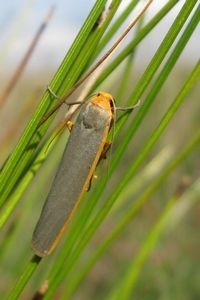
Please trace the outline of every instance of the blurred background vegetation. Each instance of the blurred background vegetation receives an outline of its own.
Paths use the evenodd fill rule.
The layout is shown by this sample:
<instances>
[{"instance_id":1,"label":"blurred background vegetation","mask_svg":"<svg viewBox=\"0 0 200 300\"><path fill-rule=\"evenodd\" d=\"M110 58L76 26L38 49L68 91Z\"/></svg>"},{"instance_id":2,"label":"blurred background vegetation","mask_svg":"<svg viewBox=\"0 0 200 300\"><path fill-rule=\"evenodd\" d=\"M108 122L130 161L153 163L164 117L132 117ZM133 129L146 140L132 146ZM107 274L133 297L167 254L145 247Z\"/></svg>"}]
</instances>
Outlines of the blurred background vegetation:
<instances>
[{"instance_id":1,"label":"blurred background vegetation","mask_svg":"<svg viewBox=\"0 0 200 300\"><path fill-rule=\"evenodd\" d=\"M124 229L85 274L82 281L75 286L76 279L97 249L103 245L105 239L128 214L132 207L156 180L162 177L162 173L190 142L199 131L200 89L198 74L198 80L186 95L185 100L154 146L142 160L140 166L121 191L108 215L92 237L84 249L80 249L80 256L74 263L68 274L59 282L50 299L115 299L198 299L200 294L200 273L199 269L200 253L200 243L199 234L200 218L199 187L200 154L199 139L190 152L173 171L170 175L165 177L155 189L153 194L147 195L144 202ZM25 53L34 40L34 34L24 46L22 53L16 52L17 56L9 62L9 53L15 53L15 43L25 31L28 18L18 32L10 38L5 29L5 38L2 48L1 96L1 109L0 132L1 154L0 159L3 171L11 152L16 150L16 144L34 113L46 88L59 65L55 53L50 57L42 55L36 62L34 55L40 51L42 41L49 30L50 17L57 18L54 8L50 8L41 24L35 24L35 38L39 38L34 47L33 52L27 60L27 65L22 65ZM199 28L196 28L177 62L172 69L159 92L153 100L147 114L139 123L136 133L117 162L117 167L111 175L112 169L109 165L114 161L124 138L128 133L139 111L145 108L146 95L153 89L157 79L152 76L151 81L140 98L140 106L129 117L118 132L118 122L116 126L116 134L110 156L100 166L97 171L98 178L93 183L91 191L85 195L74 224L74 228L84 213L94 196L103 177L107 184L101 188L102 193L80 236L76 238L75 242L65 262L69 262L74 251L78 249L82 236L86 235L90 227L90 222L106 204L106 200L113 195L133 164L150 140L160 121L181 90L199 59ZM11 200L13 196L19 198L17 203L6 218L6 224L2 221L0 243L1 275L0 292L3 297L7 296L20 278L20 275L25 273L32 255L30 246L32 233L53 178L68 136L66 131L52 143L52 149L23 191L18 190L28 172L32 172L33 163L42 143L47 142L47 138L63 119L67 107L63 105L53 122L48 127L48 131L33 154L31 163L27 163L6 199ZM158 23L139 44L111 75L105 77L94 91L103 90L111 92L119 105L126 106L134 90L174 20L184 5L189 4L194 7L184 26L192 19L192 15L197 9L198 1L163 1L163 7L169 3L174 3L165 25ZM52 271L62 266L55 267L65 249L68 237L73 236L73 225L61 244L52 256L44 259L31 277L19 299L31 299L46 278L51 278ZM147 15L121 45L114 57L117 57L123 49L157 13L161 7L157 11L150 7ZM123 21L126 25L134 16L130 13L134 8L129 8L130 16L123 16ZM127 9L124 5L114 18L113 23ZM61 95L66 92L64 80L60 80L60 89ZM135 283L128 271L134 263L135 267L134 272ZM101 12L104 1L93 1L91 6L103 2L96 12ZM16 19L7 21L7 27L16 26ZM63 41L69 33L70 28L64 28ZM70 11L70 7L62 2L61 9ZM90 64L90 59L80 72L79 77ZM20 76L12 82L16 70ZM168 63L165 58L159 70ZM128 292L128 277L132 292ZM168 58L174 48L173 44L168 53ZM27 151L35 144L27 144ZM35 15L33 4L30 14ZM53 90L60 95L58 86ZM113 40L121 34L119 29ZM22 7L19 6L18 14L22 13ZM51 35L52 42L56 41L56 37ZM78 91L71 99L77 99ZM3 209L1 216L3 221L5 211ZM170 200L169 216L166 217ZM133 4L142 1L128 1ZM44 58L50 63L44 65ZM67 80L66 73L62 77ZM63 269L68 268L63 263ZM80 9L76 14L81 14ZM10 299L15 299L14 294ZM21 69L17 69L21 63ZM144 255L145 250L148 254Z\"/></svg>"}]
</instances>

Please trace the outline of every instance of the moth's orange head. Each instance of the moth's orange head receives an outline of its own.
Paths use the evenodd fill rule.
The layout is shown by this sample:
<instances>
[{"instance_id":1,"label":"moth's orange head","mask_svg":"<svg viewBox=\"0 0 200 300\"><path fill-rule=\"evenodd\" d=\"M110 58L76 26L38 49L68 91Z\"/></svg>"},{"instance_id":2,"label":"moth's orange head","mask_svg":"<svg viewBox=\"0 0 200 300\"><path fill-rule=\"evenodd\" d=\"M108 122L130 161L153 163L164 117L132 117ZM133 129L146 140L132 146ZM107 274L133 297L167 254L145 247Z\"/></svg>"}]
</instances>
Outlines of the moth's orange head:
<instances>
[{"instance_id":1,"label":"moth's orange head","mask_svg":"<svg viewBox=\"0 0 200 300\"><path fill-rule=\"evenodd\" d=\"M99 92L95 95L94 96L91 101L93 104L103 108L104 109L110 111L113 115L115 108L115 102L113 96L109 93L107 93L102 91L100 92Z\"/></svg>"}]
</instances>

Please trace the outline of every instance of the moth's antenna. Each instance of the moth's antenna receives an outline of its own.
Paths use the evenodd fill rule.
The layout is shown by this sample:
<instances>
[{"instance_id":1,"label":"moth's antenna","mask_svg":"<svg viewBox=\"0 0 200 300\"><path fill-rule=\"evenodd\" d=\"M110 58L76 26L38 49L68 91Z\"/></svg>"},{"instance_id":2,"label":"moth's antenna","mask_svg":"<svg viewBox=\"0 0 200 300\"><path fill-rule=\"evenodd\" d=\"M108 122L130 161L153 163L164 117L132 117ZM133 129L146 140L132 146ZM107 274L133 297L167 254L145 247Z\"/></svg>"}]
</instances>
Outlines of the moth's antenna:
<instances>
[{"instance_id":1,"label":"moth's antenna","mask_svg":"<svg viewBox=\"0 0 200 300\"><path fill-rule=\"evenodd\" d=\"M141 102L140 98L137 103L135 105L127 107L116 107L116 110L125 111L130 110L134 110L136 108L140 106Z\"/></svg>"}]
</instances>

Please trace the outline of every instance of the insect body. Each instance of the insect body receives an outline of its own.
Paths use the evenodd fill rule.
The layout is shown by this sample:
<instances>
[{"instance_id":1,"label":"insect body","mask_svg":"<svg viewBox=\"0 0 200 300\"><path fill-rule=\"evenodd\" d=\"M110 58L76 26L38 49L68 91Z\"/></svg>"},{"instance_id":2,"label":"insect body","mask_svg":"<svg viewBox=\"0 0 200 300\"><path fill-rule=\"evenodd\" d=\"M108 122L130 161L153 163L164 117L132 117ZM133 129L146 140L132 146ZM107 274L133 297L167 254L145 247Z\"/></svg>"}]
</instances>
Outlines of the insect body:
<instances>
[{"instance_id":1,"label":"insect body","mask_svg":"<svg viewBox=\"0 0 200 300\"><path fill-rule=\"evenodd\" d=\"M68 225L85 191L89 186L96 167L100 159L104 156L104 152L107 147L107 139L115 114L115 108L114 99L110 93L101 92L96 95L88 102L82 106L80 113L74 126L73 127L56 175L50 191L41 213L40 217L33 234L32 243L32 247L35 254L42 257L51 253L57 245Z\"/></svg>"}]
</instances>

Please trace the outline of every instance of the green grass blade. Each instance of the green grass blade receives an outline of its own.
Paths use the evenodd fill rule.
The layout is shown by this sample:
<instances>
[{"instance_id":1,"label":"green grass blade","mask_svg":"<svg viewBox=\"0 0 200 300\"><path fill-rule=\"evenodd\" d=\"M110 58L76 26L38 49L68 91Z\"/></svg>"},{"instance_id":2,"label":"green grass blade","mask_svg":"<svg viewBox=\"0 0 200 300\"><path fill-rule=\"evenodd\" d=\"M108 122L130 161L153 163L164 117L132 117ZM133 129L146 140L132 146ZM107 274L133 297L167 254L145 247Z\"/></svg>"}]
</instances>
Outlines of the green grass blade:
<instances>
[{"instance_id":1,"label":"green grass blade","mask_svg":"<svg viewBox=\"0 0 200 300\"><path fill-rule=\"evenodd\" d=\"M93 252L89 256L87 260L84 265L78 266L79 270L79 273L76 272L77 268L76 266L72 271L68 279L68 285L65 289L65 299L70 298L87 275L91 269L106 252L108 248L112 246L113 242L119 238L121 234L128 225L132 220L137 212L140 208L138 204L140 197L137 201L130 205L128 211L124 211L123 215L124 217L117 221L115 226L112 229L102 240L99 247L95 248ZM173 153L169 149L165 149L155 158L135 177L129 182L122 194L118 199L114 207L114 213L123 210L123 205L120 204L125 199L131 197L133 200L137 194L141 189L141 187L145 187L150 181L154 181L169 162L171 158ZM133 209L136 205L137 207L134 213ZM156 164L157 168L154 168ZM140 185L142 180L142 186ZM134 186L134 191L132 190Z\"/></svg>"},{"instance_id":2,"label":"green grass blade","mask_svg":"<svg viewBox=\"0 0 200 300\"><path fill-rule=\"evenodd\" d=\"M102 39L99 45L96 50L96 52L94 56L99 55L99 54L104 48L117 31L122 24L124 23L124 21L132 11L135 7L139 1L138 0L134 0L130 2L121 14L111 26Z\"/></svg>"},{"instance_id":3,"label":"green grass blade","mask_svg":"<svg viewBox=\"0 0 200 300\"><path fill-rule=\"evenodd\" d=\"M84 233L81 237L78 245L71 255L71 259L69 259L69 252L62 256L62 260L60 260L58 266L57 264L58 269L54 269L49 279L50 285L46 298L47 299L52 296L56 286L66 275L72 267L74 263L78 258L81 252L81 249L83 249L90 239L96 230L110 210L113 204L127 183L132 177L135 173L137 169L157 141L159 137L166 127L167 125L183 102L186 95L190 90L199 78L200 72L200 64L198 63L194 69L191 75L181 91L174 101L156 129L142 151L138 157L127 172L124 178L118 186L110 197L105 201L105 205L101 210L93 219L86 229ZM68 261L64 270L63 269L64 261Z\"/></svg>"},{"instance_id":4,"label":"green grass blade","mask_svg":"<svg viewBox=\"0 0 200 300\"><path fill-rule=\"evenodd\" d=\"M139 127L141 123L148 111L156 96L170 73L188 41L195 29L198 24L199 19L200 15L198 8L197 8L196 12L177 43L177 44L172 53L157 77L153 86L144 103L136 116L133 121L130 125L130 129L127 134L124 138L117 152L112 159L111 172L113 167L114 169L120 158L124 152L128 144L133 137ZM171 31L171 27L170 30L163 42L144 73L142 77L133 91L130 97L128 102L136 103L140 98L145 89L152 79L156 71L159 67L163 59L163 55L166 50L164 45L167 45L167 48L170 47L170 41L172 42L174 40L175 36L169 38L169 34ZM181 12L172 26L173 27L180 18L183 20ZM124 123L126 120L126 116L123 121ZM186 6L185 9L189 9ZM182 27L184 23L183 21ZM154 72L151 71L154 70Z\"/></svg>"},{"instance_id":5,"label":"green grass blade","mask_svg":"<svg viewBox=\"0 0 200 300\"><path fill-rule=\"evenodd\" d=\"M33 257L29 263L28 264L24 272L11 292L8 298L10 300L15 300L19 299L19 297L25 286L27 282L30 278L35 270L39 264L41 260L41 258L37 256L33 256Z\"/></svg>"},{"instance_id":6,"label":"green grass blade","mask_svg":"<svg viewBox=\"0 0 200 300\"><path fill-rule=\"evenodd\" d=\"M11 196L9 200L6 204L2 209L0 213L0 229L4 226L9 217L15 208L17 204L21 198L24 192L36 174L36 173L41 166L47 158L52 149L57 142L58 138L58 136L55 137L56 132L54 132L51 137L50 137L36 156L31 165L28 172L25 175L23 179L20 183L16 188L14 192Z\"/></svg>"},{"instance_id":7,"label":"green grass blade","mask_svg":"<svg viewBox=\"0 0 200 300\"><path fill-rule=\"evenodd\" d=\"M36 291L47 277L48 289L42 299L52 299L58 293L60 299L71 299L74 292L81 293L76 296L82 297L84 290L84 283L90 289L86 291L88 298L106 298L108 289L113 297L119 291L128 298L132 290L130 286L135 285L140 276L139 284L149 276L141 273L142 268L159 239L169 227L171 213L176 214L177 203L165 211L161 210L158 226L150 228L150 234L141 245L136 261L130 261L131 267L123 278L118 268L114 275L110 268L109 279L102 293L90 295L94 287L86 282L90 279L90 271L94 265L104 259L103 254L110 248L108 252L113 251L114 241L118 245L134 219L137 228L137 222L143 222L139 216L152 203L148 202L153 195L153 203L160 205L160 197L167 199L171 196L171 187L183 176L196 177L195 163L198 158L197 150L200 143L199 120L196 88L200 77L200 61L197 62L192 71L183 65L183 72L176 64L186 45L191 46L195 31L200 18L198 0L187 0L179 6L181 10L176 14L172 25L146 69L136 83L131 81L131 71L128 67L122 72L114 74L116 81L113 83L108 76L126 57L130 68L133 62L131 57L145 36L151 37L151 31L179 1L169 0L146 25L136 32L133 39L108 66L96 82L95 87L106 78L105 86L112 91L118 104L124 92L124 82L120 88L121 77L128 77L130 81L126 94L131 105L141 99L141 105L133 114L121 112L115 126L113 153L108 175L105 170L109 163L102 164L97 170L98 183L93 182L91 191L85 194L61 242L54 253L44 259L42 264L34 258L30 261L30 243L32 231L52 178L54 169L64 145L60 146L64 139L55 140L47 147L39 144L52 120L53 116L38 129L36 127L41 118L55 103L53 96L45 92L39 107L33 116L22 137L5 164L1 174L1 204L5 203L0 214L0 228L4 225L1 246L1 266L5 275L2 279L2 297L9 293L9 299L18 299L22 297L32 298ZM116 22L110 23L121 1L113 0L103 22L99 24L98 19L107 1L96 1L90 14L51 83L51 87L56 94L63 96L85 72L95 57L95 52L105 46L130 12L130 7L137 2L133 0L123 11ZM168 164L163 168L145 184L141 175L150 158L167 142L174 151ZM178 79L176 86L170 85L170 73L173 70ZM102 238L100 225L103 221L109 227ZM53 149L54 151L30 185L33 178ZM123 256L123 252L119 263L125 268ZM94 247L92 236L99 241ZM137 239L140 232L134 229ZM165 91L169 84L172 91ZM180 133L180 128L184 134L184 139ZM111 286L112 279L118 277ZM38 265L40 272L35 272ZM151 290L158 288L151 285ZM172 129L173 121L177 122ZM186 207L185 214L190 210ZM97 280L102 280L100 274ZM23 195L29 184L27 192ZM190 263L190 258L185 260ZM21 242L18 248L19 239ZM195 270L195 266L190 269Z\"/></svg>"},{"instance_id":8,"label":"green grass blade","mask_svg":"<svg viewBox=\"0 0 200 300\"><path fill-rule=\"evenodd\" d=\"M24 133L16 146L14 150L8 159L1 173L0 182L1 182L0 189L1 189L0 194L1 195L0 202L1 206L7 198L10 193L17 182L28 165L36 147L47 129L51 120L49 119L36 133L36 128L41 118L44 114L50 107L52 104L52 98L48 91L46 91L43 96L41 103L38 108L24 132ZM81 49L83 45L87 40L90 33L97 19L102 11L106 1L98 0L95 5L72 46L69 51L60 67L54 77L51 83L52 90L57 93L63 93L68 88L74 84L75 78L73 80L69 80L69 70L73 73L73 64ZM81 73L81 69L79 67L79 73ZM62 86L62 90L61 91L60 82ZM68 80L66 85L66 80ZM76 74L77 76L77 69Z\"/></svg>"},{"instance_id":9,"label":"green grass blade","mask_svg":"<svg viewBox=\"0 0 200 300\"><path fill-rule=\"evenodd\" d=\"M141 271L143 265L150 255L152 251L158 242L159 239L166 229L169 231L169 226L172 227L171 224L174 214L177 209L176 205L179 206L181 202L185 202L189 210L199 199L200 191L200 180L197 180L192 186L179 200L178 204L176 204L177 197L172 197L168 202L160 218L155 226L151 230L147 237L144 241L141 249L138 254L134 259L125 277L120 285L120 288L115 291L113 296L107 298L112 300L117 299L121 299L121 296L125 300L131 299L133 296L132 291L133 291L139 275ZM184 211L187 212L187 210Z\"/></svg>"},{"instance_id":10,"label":"green grass blade","mask_svg":"<svg viewBox=\"0 0 200 300\"><path fill-rule=\"evenodd\" d=\"M164 17L179 1L180 0L174 0L167 2L167 3L149 22L149 23L144 26L139 33L125 48L109 65L101 74L94 85L93 89L96 89L104 80L106 78L117 68L126 57L132 53L132 52L137 46L150 32Z\"/></svg>"}]
</instances>

